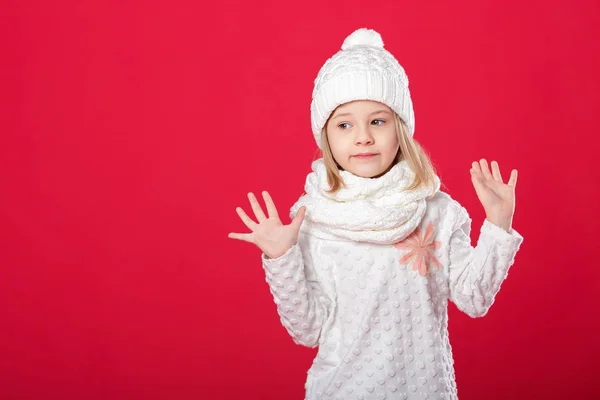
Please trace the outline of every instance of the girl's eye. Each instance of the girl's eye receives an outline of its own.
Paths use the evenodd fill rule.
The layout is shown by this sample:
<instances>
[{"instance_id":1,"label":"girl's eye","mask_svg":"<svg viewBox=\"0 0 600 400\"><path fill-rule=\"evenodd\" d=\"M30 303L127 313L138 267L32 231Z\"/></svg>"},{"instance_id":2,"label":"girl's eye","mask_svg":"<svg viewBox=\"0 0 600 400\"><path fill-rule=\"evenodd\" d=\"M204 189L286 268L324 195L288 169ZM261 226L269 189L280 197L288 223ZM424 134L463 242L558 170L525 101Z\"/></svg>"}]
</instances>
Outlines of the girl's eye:
<instances>
[{"instance_id":1,"label":"girl's eye","mask_svg":"<svg viewBox=\"0 0 600 400\"><path fill-rule=\"evenodd\" d=\"M338 125L341 129L348 129L350 128L350 124L348 123L342 123Z\"/></svg>"},{"instance_id":2,"label":"girl's eye","mask_svg":"<svg viewBox=\"0 0 600 400\"><path fill-rule=\"evenodd\" d=\"M386 121L379 119L375 119L377 120L373 120L372 123L373 125L377 125L380 126L384 124L385 122Z\"/></svg>"}]
</instances>

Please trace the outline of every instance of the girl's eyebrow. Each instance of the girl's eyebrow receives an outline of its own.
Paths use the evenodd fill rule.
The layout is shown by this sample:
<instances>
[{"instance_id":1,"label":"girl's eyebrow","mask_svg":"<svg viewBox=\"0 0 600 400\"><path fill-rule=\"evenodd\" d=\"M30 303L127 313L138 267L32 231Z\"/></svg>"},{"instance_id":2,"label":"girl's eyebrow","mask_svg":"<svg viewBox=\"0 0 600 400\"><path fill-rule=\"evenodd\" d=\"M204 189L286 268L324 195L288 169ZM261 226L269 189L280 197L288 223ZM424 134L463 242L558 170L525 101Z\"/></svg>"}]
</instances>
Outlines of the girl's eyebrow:
<instances>
[{"instance_id":1,"label":"girl's eyebrow","mask_svg":"<svg viewBox=\"0 0 600 400\"><path fill-rule=\"evenodd\" d=\"M377 110L369 114L369 117L379 114L389 114L391 113L387 110L383 109L379 110ZM349 112L347 112L343 113L336 114L331 118L333 119L344 116L350 116L353 114Z\"/></svg>"},{"instance_id":2,"label":"girl's eyebrow","mask_svg":"<svg viewBox=\"0 0 600 400\"><path fill-rule=\"evenodd\" d=\"M332 119L344 116L351 116L352 114L348 112L344 113L335 114L332 118Z\"/></svg>"}]
</instances>

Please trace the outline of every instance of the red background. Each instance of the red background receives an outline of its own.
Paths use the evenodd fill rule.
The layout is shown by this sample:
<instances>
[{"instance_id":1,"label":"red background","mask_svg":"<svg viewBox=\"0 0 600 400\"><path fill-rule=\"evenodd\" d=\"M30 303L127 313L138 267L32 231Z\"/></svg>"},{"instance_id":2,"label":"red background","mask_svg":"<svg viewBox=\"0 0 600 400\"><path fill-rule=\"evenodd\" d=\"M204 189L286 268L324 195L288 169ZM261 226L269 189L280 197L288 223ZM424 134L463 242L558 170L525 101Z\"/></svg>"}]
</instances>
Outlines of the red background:
<instances>
[{"instance_id":1,"label":"red background","mask_svg":"<svg viewBox=\"0 0 600 400\"><path fill-rule=\"evenodd\" d=\"M259 2L108 1L16 2L4 2L0 35L2 79L0 157L0 399L302 399L305 375L316 351L295 345L280 324L254 246L227 239L227 232L245 230L234 211L236 205L247 207L246 191L270 190L283 216L300 194L316 149L310 131L309 107L313 81L320 67L354 29L365 26L378 30L409 75L416 114L416 138L429 150L449 193L472 213L474 240L484 216L469 179L470 162L481 157L498 160L506 179L512 167L520 170L514 226L526 239L489 315L473 320L450 306L450 326L460 399L597 398L598 347L598 225L600 221L598 147L600 2L594 1L349 1Z\"/></svg>"}]
</instances>

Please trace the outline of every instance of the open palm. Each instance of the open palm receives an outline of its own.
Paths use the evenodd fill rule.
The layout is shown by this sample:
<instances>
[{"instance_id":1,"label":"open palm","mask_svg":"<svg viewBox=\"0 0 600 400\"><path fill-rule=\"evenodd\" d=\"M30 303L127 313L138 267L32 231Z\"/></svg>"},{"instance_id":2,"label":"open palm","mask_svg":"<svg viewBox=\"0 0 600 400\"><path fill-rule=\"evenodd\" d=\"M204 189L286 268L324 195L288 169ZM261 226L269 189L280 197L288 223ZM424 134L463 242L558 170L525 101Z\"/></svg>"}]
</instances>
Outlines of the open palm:
<instances>
[{"instance_id":1,"label":"open palm","mask_svg":"<svg viewBox=\"0 0 600 400\"><path fill-rule=\"evenodd\" d=\"M240 240L255 244L268 258L278 258L284 254L297 243L299 231L301 225L304 219L305 211L305 207L302 207L290 224L284 225L280 219L275 205L268 192L262 192L268 215L267 217L264 212L253 193L248 194L251 207L257 220L257 223L249 217L241 207L237 207L236 210L239 216L251 233L230 233L228 237L234 239Z\"/></svg>"},{"instance_id":2,"label":"open palm","mask_svg":"<svg viewBox=\"0 0 600 400\"><path fill-rule=\"evenodd\" d=\"M509 181L505 184L503 181L497 161L491 161L491 172L486 160L482 159L478 162L472 162L471 175L472 181L477 195L486 213L487 218L493 223L504 228L505 230L509 230L512 223L512 218L515 208L515 189L517 181L517 170L512 169Z\"/></svg>"}]
</instances>

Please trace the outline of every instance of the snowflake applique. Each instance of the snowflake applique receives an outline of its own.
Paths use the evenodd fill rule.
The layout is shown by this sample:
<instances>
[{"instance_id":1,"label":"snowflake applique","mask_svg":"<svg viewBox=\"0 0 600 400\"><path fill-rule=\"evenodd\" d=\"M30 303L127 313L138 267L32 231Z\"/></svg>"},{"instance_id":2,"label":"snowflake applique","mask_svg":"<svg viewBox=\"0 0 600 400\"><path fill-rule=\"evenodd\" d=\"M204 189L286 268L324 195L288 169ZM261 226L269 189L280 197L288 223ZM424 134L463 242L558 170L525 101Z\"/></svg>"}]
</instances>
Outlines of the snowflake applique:
<instances>
[{"instance_id":1,"label":"snowflake applique","mask_svg":"<svg viewBox=\"0 0 600 400\"><path fill-rule=\"evenodd\" d=\"M434 266L440 269L442 265L434 254L434 250L441 247L441 242L433 240L434 234L434 224L430 222L427 226L424 234L422 237L420 228L418 227L404 240L394 244L394 247L403 250L409 250L400 258L400 262L404 264L408 263L412 263L412 269L418 271L421 276L426 276L430 267Z\"/></svg>"}]
</instances>

